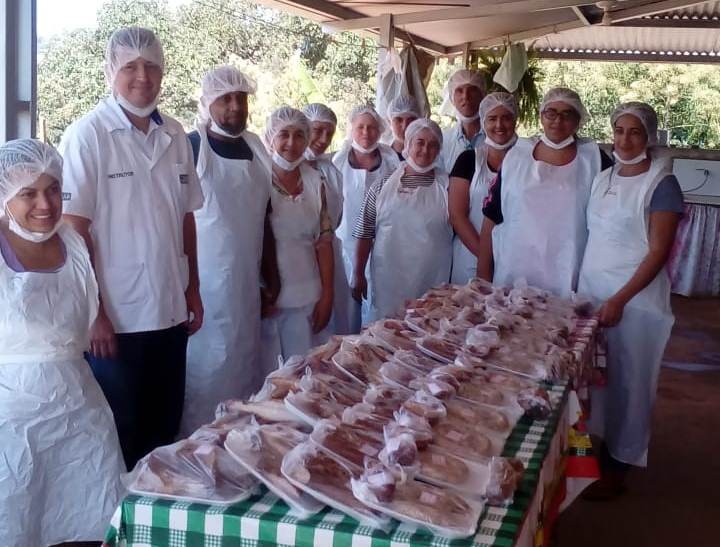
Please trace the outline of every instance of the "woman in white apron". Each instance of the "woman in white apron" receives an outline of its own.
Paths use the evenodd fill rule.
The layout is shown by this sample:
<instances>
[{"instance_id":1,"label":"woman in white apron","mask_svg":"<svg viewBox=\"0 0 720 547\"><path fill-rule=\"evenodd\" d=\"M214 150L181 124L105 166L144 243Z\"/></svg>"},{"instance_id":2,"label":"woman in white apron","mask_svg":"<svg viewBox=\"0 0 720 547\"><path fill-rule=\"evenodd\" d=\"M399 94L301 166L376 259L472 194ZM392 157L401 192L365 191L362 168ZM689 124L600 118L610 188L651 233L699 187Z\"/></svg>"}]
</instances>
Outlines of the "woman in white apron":
<instances>
[{"instance_id":1,"label":"woman in white apron","mask_svg":"<svg viewBox=\"0 0 720 547\"><path fill-rule=\"evenodd\" d=\"M320 171L324 179L328 210L335 229L340 225L343 212L343 183L342 174L332 162L332 155L326 152L330 146L336 131L337 121L335 113L328 106L318 103L312 103L303 108L303 112L310 122L310 139L304 154L308 164ZM335 235L333 239L334 275L334 286L333 313L330 325L331 333L342 335L351 334L350 316L355 310L351 296L348 280L343 267L342 248L342 241Z\"/></svg>"},{"instance_id":2,"label":"woman in white apron","mask_svg":"<svg viewBox=\"0 0 720 547\"><path fill-rule=\"evenodd\" d=\"M555 88L548 92L541 103L540 114L543 132L539 137L519 139L505 157L501 172L492 186L483 213L485 217L481 231L480 253L478 257L478 275L499 285L511 285L522 277L531 285L568 297L575 288L587 237L585 212L593 179L601 169L601 152L593 141L578 138L576 134L588 116L577 93L565 88Z\"/></svg>"},{"instance_id":3,"label":"woman in white apron","mask_svg":"<svg viewBox=\"0 0 720 547\"><path fill-rule=\"evenodd\" d=\"M357 238L356 265L352 292L356 298L367 297L365 270L369 258L373 291L370 296L372 320L396 316L402 312L406 300L416 298L432 287L449 280L452 255L452 229L449 223L447 194L448 176L436 163L443 141L442 132L435 122L422 118L411 123L407 128L404 153L405 161L390 175L372 187L366 197L361 214L353 234Z\"/></svg>"},{"instance_id":4,"label":"woman in white apron","mask_svg":"<svg viewBox=\"0 0 720 547\"><path fill-rule=\"evenodd\" d=\"M55 150L37 140L26 139L9 142L0 147L0 251L0 461L0 544L4 547L45 546L62 542L100 540L123 491L118 478L125 471L112 413L82 353L89 348L89 330L98 312L98 290L88 253L82 238L67 225L60 225L62 210L62 160Z\"/></svg>"},{"instance_id":5,"label":"woman in white apron","mask_svg":"<svg viewBox=\"0 0 720 547\"><path fill-rule=\"evenodd\" d=\"M342 173L344 202L342 220L337 230L337 235L342 240L344 268L348 281L351 281L355 267L355 253L356 241L352 234L359 217L367 192L371 186L393 172L400 163L394 149L378 141L386 126L373 107L361 106L353 109L348 120L348 139L339 152L334 155L333 162ZM350 331L356 334L369 319L370 311L367 301L362 304L354 298L349 305L351 312L349 320ZM366 291L372 294L372 284Z\"/></svg>"},{"instance_id":6,"label":"woman in white apron","mask_svg":"<svg viewBox=\"0 0 720 547\"><path fill-rule=\"evenodd\" d=\"M496 92L488 95L481 101L479 109L482 130L486 138L473 149L460 154L450 175L449 200L449 210L450 220L455 232L453 247L453 257L451 283L464 284L476 275L477 267L477 258L480 252L480 232L484 218L482 208L491 183L496 176L507 152L516 142L517 103L510 93Z\"/></svg>"},{"instance_id":7,"label":"woman in white apron","mask_svg":"<svg viewBox=\"0 0 720 547\"><path fill-rule=\"evenodd\" d=\"M670 162L654 155L651 147L656 144L657 116L651 107L643 103L627 103L619 106L610 117L613 126L615 166L600 173L593 183L587 214L589 236L580 274L578 291L593 298L599 306L600 321L605 327L608 346L606 387L593 391L590 429L604 438L609 458L603 479L586 491L586 498L606 499L622 493L625 473L629 466L646 466L652 412L661 362L674 320L670 306L670 282L665 268L683 209L682 192L671 170Z\"/></svg>"},{"instance_id":8,"label":"woman in white apron","mask_svg":"<svg viewBox=\"0 0 720 547\"><path fill-rule=\"evenodd\" d=\"M234 67L225 65L212 70L203 78L196 132L189 134L191 142L197 142L196 169L205 198L203 207L195 213L198 247L198 263L201 296L205 311L203 328L190 338L188 345L185 401L180 434L187 436L200 426L213 420L216 406L221 401L232 398L247 398L260 388L268 371L262 369L260 357L261 315L260 277L263 258L264 237L272 240L272 232L265 227L270 188L270 159L259 137L246 130L248 94L255 93L255 83ZM271 276L265 276L264 294L278 294L277 289L271 291Z\"/></svg>"},{"instance_id":9,"label":"woman in white apron","mask_svg":"<svg viewBox=\"0 0 720 547\"><path fill-rule=\"evenodd\" d=\"M327 328L332 312L334 288L333 271L333 225L328 209L324 183L320 172L307 164L303 155L309 141L310 129L309 121L301 111L288 107L280 107L268 118L265 136L266 143L272 155L272 185L270 193L271 209L270 218L275 238L281 289L276 304L277 312L263 323L265 341L270 330L280 345L274 349L271 344L264 344L263 353L271 352L270 359L280 354L283 359L304 354L313 346L324 343L331 334Z\"/></svg>"}]
</instances>

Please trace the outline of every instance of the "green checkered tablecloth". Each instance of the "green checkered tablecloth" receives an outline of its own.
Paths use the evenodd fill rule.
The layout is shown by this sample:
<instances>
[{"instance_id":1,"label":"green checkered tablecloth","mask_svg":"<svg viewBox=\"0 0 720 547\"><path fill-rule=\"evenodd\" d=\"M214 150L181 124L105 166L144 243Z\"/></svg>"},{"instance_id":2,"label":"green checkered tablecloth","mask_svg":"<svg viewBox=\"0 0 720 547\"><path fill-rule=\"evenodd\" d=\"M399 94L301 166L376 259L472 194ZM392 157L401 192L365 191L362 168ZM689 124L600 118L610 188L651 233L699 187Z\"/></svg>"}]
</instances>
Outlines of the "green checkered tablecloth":
<instances>
[{"instance_id":1,"label":"green checkered tablecloth","mask_svg":"<svg viewBox=\"0 0 720 547\"><path fill-rule=\"evenodd\" d=\"M311 518L302 521L288 515L288 506L266 490L243 502L227 507L173 501L132 495L125 498L114 515L104 545L123 547L268 547L272 546L325 547L438 547L442 546L495 547L511 547L516 540L538 486L541 468L566 407L567 398L570 388L566 383L547 388L555 409L547 420L538 421L520 420L506 443L503 455L519 457L527 468L512 505L506 508L488 507L483 514L475 537L462 540L451 540L433 535L414 526L394 522L389 533L360 525L357 521L339 512L327 508Z\"/></svg>"}]
</instances>

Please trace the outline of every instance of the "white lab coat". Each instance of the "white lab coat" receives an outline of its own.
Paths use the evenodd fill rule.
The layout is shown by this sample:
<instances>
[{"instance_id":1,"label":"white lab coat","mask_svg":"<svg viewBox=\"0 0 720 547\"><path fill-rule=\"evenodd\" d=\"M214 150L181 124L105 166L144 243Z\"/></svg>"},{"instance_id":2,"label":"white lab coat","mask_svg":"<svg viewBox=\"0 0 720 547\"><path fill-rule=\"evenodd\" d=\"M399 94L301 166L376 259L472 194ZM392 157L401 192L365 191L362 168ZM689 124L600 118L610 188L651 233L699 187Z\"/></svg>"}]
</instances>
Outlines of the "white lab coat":
<instances>
[{"instance_id":1,"label":"white lab coat","mask_svg":"<svg viewBox=\"0 0 720 547\"><path fill-rule=\"evenodd\" d=\"M344 199L342 220L336 233L342 242L344 267L348 282L352 282L357 241L352 235L354 229L361 211L367 191L373 184L393 172L399 166L399 160L395 151L387 145L380 144L378 149L381 155L381 164L376 170L369 172L362 169L356 169L351 166L349 160L349 155L352 148L348 142L334 157L333 162L343 175L343 193ZM362 307L351 299L347 307L353 311L350 321L350 328L352 333L358 333L362 325L370 320L371 312L366 299ZM372 293L372 281L370 277L369 268L365 271L369 281L368 292L368 300Z\"/></svg>"},{"instance_id":2,"label":"white lab coat","mask_svg":"<svg viewBox=\"0 0 720 547\"><path fill-rule=\"evenodd\" d=\"M185 401L181 429L182 435L188 435L198 427L214 419L214 410L219 402L231 398L247 398L260 388L264 379L260 366L260 331L261 325L260 272L266 211L270 195L271 177L270 159L260 139L250 132L244 132L243 137L253 153L253 161L229 159L216 154L209 145L206 128L198 127L201 139L197 164L197 171L205 198L204 207L195 213L198 245L198 263L201 295L205 312L204 327L190 339L188 345Z\"/></svg>"},{"instance_id":3,"label":"white lab coat","mask_svg":"<svg viewBox=\"0 0 720 547\"><path fill-rule=\"evenodd\" d=\"M64 134L60 147L64 160L64 213L91 219L91 231L95 245L95 267L106 311L117 333L143 332L170 328L187 320L187 308L184 294L188 283L188 259L184 252L183 225L185 214L201 208L203 201L202 192L195 172L191 147L181 125L168 116L162 116L162 125L152 124L147 136L134 128L111 95L100 102L94 110L70 126Z\"/></svg>"},{"instance_id":4,"label":"white lab coat","mask_svg":"<svg viewBox=\"0 0 720 547\"><path fill-rule=\"evenodd\" d=\"M349 284L343 264L342 242L336 233L333 237L334 277L334 293L333 314L330 329L333 334L351 334L351 318L356 309L352 298ZM343 184L342 175L332 162L331 155L323 154L314 160L315 166L321 173L324 178L328 211L336 229L341 223L343 211Z\"/></svg>"},{"instance_id":5,"label":"white lab coat","mask_svg":"<svg viewBox=\"0 0 720 547\"><path fill-rule=\"evenodd\" d=\"M447 173L451 173L457 159L461 153L472 148L472 144L471 140L467 139L464 134L462 128L462 123L458 121L450 127L443 130L443 145L441 153L441 163L444 169Z\"/></svg>"},{"instance_id":6,"label":"white lab coat","mask_svg":"<svg viewBox=\"0 0 720 547\"><path fill-rule=\"evenodd\" d=\"M305 162L299 166L304 190L300 195L292 197L282 194L273 186L270 191L272 211L270 218L276 242L278 267L281 281L281 289L276 305L278 309L276 315L263 321L263 364L265 373L276 368L278 355L285 359L293 355L304 355L311 347L325 342L330 335L327 328L317 334L312 334L311 314L321 295L322 287L315 246L320 235L320 216L322 205L321 189L323 184L320 172Z\"/></svg>"},{"instance_id":7,"label":"white lab coat","mask_svg":"<svg viewBox=\"0 0 720 547\"><path fill-rule=\"evenodd\" d=\"M373 292L371 298L372 320L395 316L403 311L406 300L419 297L432 287L449 281L452 256L452 230L449 221L447 189L449 177L439 169L435 173L436 182L429 186L411 189L401 188L401 179L407 165L404 161L384 184L376 200L376 233L370 263Z\"/></svg>"},{"instance_id":8,"label":"white lab coat","mask_svg":"<svg viewBox=\"0 0 720 547\"><path fill-rule=\"evenodd\" d=\"M0 438L2 442L0 472L0 545L7 547L43 546L69 541L102 539L108 522L123 492L118 477L125 471L112 413L83 355L89 344L88 329L96 317L98 306L97 286L84 242L68 225L58 230L68 252L65 263L56 273L13 272L0 257Z\"/></svg>"},{"instance_id":9,"label":"white lab coat","mask_svg":"<svg viewBox=\"0 0 720 547\"><path fill-rule=\"evenodd\" d=\"M646 466L652 413L661 361L674 321L670 306L670 282L664 267L654 280L625 306L620 324L606 330L608 346L607 364L608 382L606 388L593 391L590 431L604 437L611 455L616 459L637 466ZM660 181L672 172L663 160L653 160L649 171L638 177L619 177L616 168L604 170L594 182L587 212L589 237L580 274L578 291L593 298L599 305L611 297L629 281L649 251L649 207L652 196Z\"/></svg>"},{"instance_id":10,"label":"white lab coat","mask_svg":"<svg viewBox=\"0 0 720 547\"><path fill-rule=\"evenodd\" d=\"M469 187L469 209L468 213L469 219L478 234L480 233L484 217L482 210L484 201L488 194L491 183L498 174L491 170L487 164L488 146L483 143L476 147L475 154L475 171ZM472 278L476 276L477 266L477 257L465 245L459 236L455 235L453 242L453 254L451 282L457 284L465 284Z\"/></svg>"},{"instance_id":11,"label":"white lab coat","mask_svg":"<svg viewBox=\"0 0 720 547\"><path fill-rule=\"evenodd\" d=\"M526 279L529 284L566 297L576 289L579 270L587 238L587 226L585 213L593 179L600 172L601 162L599 147L594 142L581 139L577 140L577 155L571 162L563 166L556 166L533 159L533 152L540 139L535 137L530 139L520 138L504 158L502 171L501 202L503 222L495 227L492 234L495 271L493 282L498 285L511 285L520 278Z\"/></svg>"}]
</instances>

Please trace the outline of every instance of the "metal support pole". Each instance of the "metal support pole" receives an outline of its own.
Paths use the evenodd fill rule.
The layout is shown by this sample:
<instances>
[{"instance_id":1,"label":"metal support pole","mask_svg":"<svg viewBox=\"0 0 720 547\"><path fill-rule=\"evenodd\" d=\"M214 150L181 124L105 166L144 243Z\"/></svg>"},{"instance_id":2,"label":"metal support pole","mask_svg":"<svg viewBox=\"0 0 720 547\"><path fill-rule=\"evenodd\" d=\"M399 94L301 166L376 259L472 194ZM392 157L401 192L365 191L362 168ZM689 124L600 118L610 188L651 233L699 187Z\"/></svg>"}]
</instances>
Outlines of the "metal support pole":
<instances>
[{"instance_id":1,"label":"metal support pole","mask_svg":"<svg viewBox=\"0 0 720 547\"><path fill-rule=\"evenodd\" d=\"M0 142L18 138L34 136L36 131L37 91L37 40L36 17L36 0L0 0Z\"/></svg>"}]
</instances>

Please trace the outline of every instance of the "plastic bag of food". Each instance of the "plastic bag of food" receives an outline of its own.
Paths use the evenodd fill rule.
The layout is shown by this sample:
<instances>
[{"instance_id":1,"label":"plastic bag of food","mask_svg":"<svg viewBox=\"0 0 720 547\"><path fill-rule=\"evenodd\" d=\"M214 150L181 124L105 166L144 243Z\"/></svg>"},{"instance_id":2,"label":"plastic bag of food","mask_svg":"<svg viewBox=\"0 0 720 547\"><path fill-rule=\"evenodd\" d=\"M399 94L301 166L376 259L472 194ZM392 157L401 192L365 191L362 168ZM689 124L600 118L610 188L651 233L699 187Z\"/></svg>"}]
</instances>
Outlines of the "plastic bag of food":
<instances>
[{"instance_id":1,"label":"plastic bag of food","mask_svg":"<svg viewBox=\"0 0 720 547\"><path fill-rule=\"evenodd\" d=\"M303 392L320 394L332 398L339 403L345 406L349 406L362 401L363 395L363 389L359 384L349 379L342 379L332 375L321 373L314 373L309 368L297 383L297 387Z\"/></svg>"},{"instance_id":2,"label":"plastic bag of food","mask_svg":"<svg viewBox=\"0 0 720 547\"><path fill-rule=\"evenodd\" d=\"M482 307L478 306L474 307L467 307L462 310L458 315L457 319L471 325L476 326L482 324L486 322L487 318L484 311L484 304Z\"/></svg>"},{"instance_id":3,"label":"plastic bag of food","mask_svg":"<svg viewBox=\"0 0 720 547\"><path fill-rule=\"evenodd\" d=\"M410 382L409 387L416 390L424 392L440 400L447 400L456 394L455 390L452 385L433 376L429 376L424 378L418 378Z\"/></svg>"},{"instance_id":4,"label":"plastic bag of food","mask_svg":"<svg viewBox=\"0 0 720 547\"><path fill-rule=\"evenodd\" d=\"M399 362L407 366L426 374L430 372L442 364L438 362L438 361L422 354L416 347L414 350L397 350L393 356L392 361Z\"/></svg>"},{"instance_id":5,"label":"plastic bag of food","mask_svg":"<svg viewBox=\"0 0 720 547\"><path fill-rule=\"evenodd\" d=\"M478 294L486 296L493 293L494 287L492 283L480 278L476 277L469 280L466 286L478 293Z\"/></svg>"},{"instance_id":6,"label":"plastic bag of food","mask_svg":"<svg viewBox=\"0 0 720 547\"><path fill-rule=\"evenodd\" d=\"M322 394L302 392L288 394L284 402L289 411L308 424L313 425L319 420L333 417L340 418L343 412L346 407L336 401L332 398Z\"/></svg>"},{"instance_id":7,"label":"plastic bag of food","mask_svg":"<svg viewBox=\"0 0 720 547\"><path fill-rule=\"evenodd\" d=\"M284 457L281 469L283 474L294 486L333 508L347 514L361 523L376 528L387 529L390 523L389 519L380 512L370 508L356 499L352 491L351 479L360 477L363 469L346 464L311 442L305 442L295 447Z\"/></svg>"},{"instance_id":8,"label":"plastic bag of food","mask_svg":"<svg viewBox=\"0 0 720 547\"><path fill-rule=\"evenodd\" d=\"M442 318L439 323L439 331L438 336L448 341L460 346L464 343L467 332L472 326L472 324L457 320L457 319L451 322L448 318Z\"/></svg>"},{"instance_id":9,"label":"plastic bag of food","mask_svg":"<svg viewBox=\"0 0 720 547\"><path fill-rule=\"evenodd\" d=\"M490 458L484 459L480 458L476 461L467 460L453 455L431 444L426 450L420 451L418 456L419 466L415 478L435 485L453 489L458 491L469 498L480 499L484 498L489 480L490 471L489 466Z\"/></svg>"},{"instance_id":10,"label":"plastic bag of food","mask_svg":"<svg viewBox=\"0 0 720 547\"><path fill-rule=\"evenodd\" d=\"M545 419L552 413L552 405L546 390L539 387L535 387L522 390L517 395L517 401L521 408L525 411L525 415L533 419Z\"/></svg>"},{"instance_id":11,"label":"plastic bag of food","mask_svg":"<svg viewBox=\"0 0 720 547\"><path fill-rule=\"evenodd\" d=\"M513 458L493 457L490 462L489 467L490 472L488 484L485 492L485 496L489 504L496 505L507 505L512 503L515 492L524 472L524 466L519 459Z\"/></svg>"},{"instance_id":12,"label":"plastic bag of food","mask_svg":"<svg viewBox=\"0 0 720 547\"><path fill-rule=\"evenodd\" d=\"M361 467L366 457L377 458L384 445L383 436L363 428L334 420L322 420L316 424L310 437L313 442L344 461Z\"/></svg>"},{"instance_id":13,"label":"plastic bag of food","mask_svg":"<svg viewBox=\"0 0 720 547\"><path fill-rule=\"evenodd\" d=\"M283 424L270 424L268 425L254 425L241 430L232 431L228 434L225 444L226 451L232 456L267 487L270 491L287 503L298 518L306 518L319 511L324 505L291 484L281 473L281 466L284 456L294 447L308 439L307 435Z\"/></svg>"},{"instance_id":14,"label":"plastic bag of food","mask_svg":"<svg viewBox=\"0 0 720 547\"><path fill-rule=\"evenodd\" d=\"M471 403L457 398L446 402L445 405L448 418L452 418L459 423L464 423L469 424L465 427L481 428L481 430L504 436L509 435L518 419L522 415L522 411L518 406L517 409L507 408L498 408L476 403Z\"/></svg>"},{"instance_id":15,"label":"plastic bag of food","mask_svg":"<svg viewBox=\"0 0 720 547\"><path fill-rule=\"evenodd\" d=\"M476 500L468 500L454 492L407 478L403 479L382 465L372 462L366 468L362 475L351 481L353 493L358 500L371 507L403 522L420 525L434 534L452 538L468 537L474 534L483 508L483 503Z\"/></svg>"},{"instance_id":16,"label":"plastic bag of food","mask_svg":"<svg viewBox=\"0 0 720 547\"><path fill-rule=\"evenodd\" d=\"M422 449L432 441L432 427L426 418L413 413L403 408L394 413L394 423L401 427L406 428L411 432L415 438L418 449Z\"/></svg>"},{"instance_id":17,"label":"plastic bag of food","mask_svg":"<svg viewBox=\"0 0 720 547\"><path fill-rule=\"evenodd\" d=\"M503 345L497 328L492 326L478 325L468 330L465 340L465 345L472 346L486 347L491 350L497 349Z\"/></svg>"},{"instance_id":18,"label":"plastic bag of food","mask_svg":"<svg viewBox=\"0 0 720 547\"><path fill-rule=\"evenodd\" d=\"M402 408L410 412L426 418L431 425L447 415L446 408L440 400L423 391L416 391L413 396L402 404Z\"/></svg>"},{"instance_id":19,"label":"plastic bag of food","mask_svg":"<svg viewBox=\"0 0 720 547\"><path fill-rule=\"evenodd\" d=\"M395 386L408 387L413 380L423 377L422 373L397 361L390 361L383 364L380 368L380 374L386 382Z\"/></svg>"},{"instance_id":20,"label":"plastic bag of food","mask_svg":"<svg viewBox=\"0 0 720 547\"><path fill-rule=\"evenodd\" d=\"M342 422L350 425L354 425L365 429L371 431L382 434L384 426L389 422L389 417L376 412L373 405L365 403L360 403L344 409L342 416Z\"/></svg>"},{"instance_id":21,"label":"plastic bag of food","mask_svg":"<svg viewBox=\"0 0 720 547\"><path fill-rule=\"evenodd\" d=\"M433 426L433 445L449 453L462 458L474 461L482 461L486 458L502 451L503 444L502 440L492 438L490 434L481 433L477 428L453 419L445 419Z\"/></svg>"},{"instance_id":22,"label":"plastic bag of food","mask_svg":"<svg viewBox=\"0 0 720 547\"><path fill-rule=\"evenodd\" d=\"M418 453L418 449L414 435L412 431L406 427L400 426L394 422L392 422L384 427L384 447L380 456L383 461L391 465L398 465L405 468L411 468L415 465Z\"/></svg>"},{"instance_id":23,"label":"plastic bag of food","mask_svg":"<svg viewBox=\"0 0 720 547\"><path fill-rule=\"evenodd\" d=\"M386 319L370 324L367 331L375 338L382 342L386 348L393 352L402 349L407 350L411 350L415 348L415 340L418 336L417 332L413 331L410 325L400 320Z\"/></svg>"},{"instance_id":24,"label":"plastic bag of food","mask_svg":"<svg viewBox=\"0 0 720 547\"><path fill-rule=\"evenodd\" d=\"M462 349L460 345L451 342L437 336L424 336L417 341L417 345L421 352L441 362L449 364L453 362Z\"/></svg>"},{"instance_id":25,"label":"plastic bag of food","mask_svg":"<svg viewBox=\"0 0 720 547\"><path fill-rule=\"evenodd\" d=\"M217 445L194 440L184 440L173 444L157 448L138 462L128 478L128 488L130 492L141 495L147 495L194 502L226 505L236 503L250 497L257 485L257 481L222 448Z\"/></svg>"},{"instance_id":26,"label":"plastic bag of food","mask_svg":"<svg viewBox=\"0 0 720 547\"><path fill-rule=\"evenodd\" d=\"M275 422L297 422L298 420L296 416L287 410L282 400L272 400L252 402L236 399L221 402L216 409L215 416L217 421L227 416L229 417L245 415L254 415L258 420L262 420L268 423Z\"/></svg>"}]
</instances>

